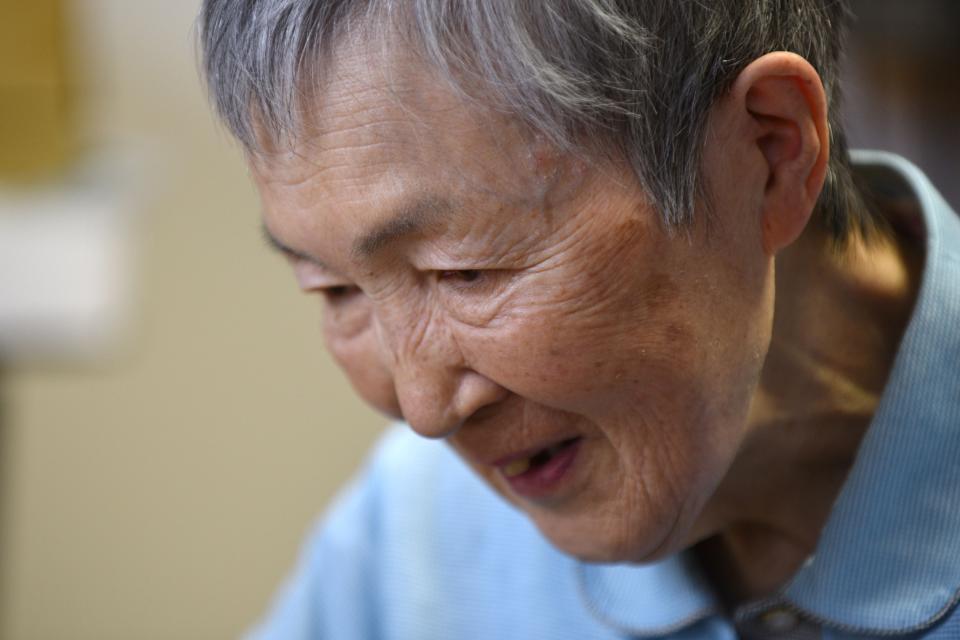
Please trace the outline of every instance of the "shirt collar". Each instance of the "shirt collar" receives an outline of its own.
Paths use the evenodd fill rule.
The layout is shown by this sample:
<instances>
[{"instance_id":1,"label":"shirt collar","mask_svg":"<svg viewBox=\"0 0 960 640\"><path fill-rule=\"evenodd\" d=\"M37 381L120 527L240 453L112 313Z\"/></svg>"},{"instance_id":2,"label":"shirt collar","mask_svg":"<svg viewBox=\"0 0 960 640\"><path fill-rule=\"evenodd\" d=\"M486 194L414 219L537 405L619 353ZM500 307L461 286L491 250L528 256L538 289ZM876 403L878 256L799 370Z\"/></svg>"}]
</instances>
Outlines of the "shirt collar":
<instances>
[{"instance_id":1,"label":"shirt collar","mask_svg":"<svg viewBox=\"0 0 960 640\"><path fill-rule=\"evenodd\" d=\"M720 611L720 604L689 554L681 554L653 564L643 565L604 565L580 563L577 567L577 576L582 596L592 614L601 622L633 637L651 637L668 635Z\"/></svg>"},{"instance_id":2,"label":"shirt collar","mask_svg":"<svg viewBox=\"0 0 960 640\"><path fill-rule=\"evenodd\" d=\"M871 426L863 439L854 464L823 531L814 553L782 593L791 604L826 624L859 632L904 632L932 625L960 599L960 371L960 221L918 168L899 156L881 152L855 152L852 156L868 177L875 174L887 184L907 189L919 203L926 234L926 262L917 301Z\"/></svg>"},{"instance_id":3,"label":"shirt collar","mask_svg":"<svg viewBox=\"0 0 960 640\"><path fill-rule=\"evenodd\" d=\"M930 626L960 600L960 429L960 334L956 319L960 317L960 221L918 168L902 158L884 152L853 152L858 168L901 185L919 202L926 239L926 261L920 289L910 321L876 413L813 554L777 597L823 624L860 633L905 632ZM578 564L578 581L587 606L601 622L640 637L664 636L719 612L719 602L688 553L649 566Z\"/></svg>"}]
</instances>

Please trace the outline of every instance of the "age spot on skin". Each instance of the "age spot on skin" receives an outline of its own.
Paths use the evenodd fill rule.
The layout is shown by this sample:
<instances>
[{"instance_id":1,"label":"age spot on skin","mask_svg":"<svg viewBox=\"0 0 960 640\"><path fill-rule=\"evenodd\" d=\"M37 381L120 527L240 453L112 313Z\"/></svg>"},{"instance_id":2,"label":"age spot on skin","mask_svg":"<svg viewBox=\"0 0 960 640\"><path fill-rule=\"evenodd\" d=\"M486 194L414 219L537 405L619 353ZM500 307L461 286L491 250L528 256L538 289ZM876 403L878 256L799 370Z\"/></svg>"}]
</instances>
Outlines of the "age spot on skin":
<instances>
[{"instance_id":1,"label":"age spot on skin","mask_svg":"<svg viewBox=\"0 0 960 640\"><path fill-rule=\"evenodd\" d=\"M682 325L678 323L671 323L666 328L665 334L667 342L672 345L681 344L686 344L690 338L690 331Z\"/></svg>"},{"instance_id":2,"label":"age spot on skin","mask_svg":"<svg viewBox=\"0 0 960 640\"><path fill-rule=\"evenodd\" d=\"M657 309L669 306L677 297L677 290L673 280L667 273L661 272L654 272L647 279L644 288L644 299L649 310Z\"/></svg>"}]
</instances>

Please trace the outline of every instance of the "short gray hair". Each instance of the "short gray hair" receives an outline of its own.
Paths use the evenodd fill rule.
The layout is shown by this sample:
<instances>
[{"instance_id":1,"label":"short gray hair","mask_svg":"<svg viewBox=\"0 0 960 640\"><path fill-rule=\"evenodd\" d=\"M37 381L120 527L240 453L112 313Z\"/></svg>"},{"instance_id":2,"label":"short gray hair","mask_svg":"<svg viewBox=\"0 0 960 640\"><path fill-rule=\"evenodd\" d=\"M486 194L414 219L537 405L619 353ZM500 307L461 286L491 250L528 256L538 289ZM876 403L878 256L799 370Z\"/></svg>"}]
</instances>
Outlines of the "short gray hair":
<instances>
[{"instance_id":1,"label":"short gray hair","mask_svg":"<svg viewBox=\"0 0 960 640\"><path fill-rule=\"evenodd\" d=\"M839 112L839 66L850 13L844 0L204 0L198 24L206 82L215 108L233 134L253 153L264 134L273 142L296 136L306 85L339 39L358 25L387 27L379 33L396 35L462 93L482 96L564 149L584 149L588 139L628 160L670 229L690 223L698 197L709 197L700 170L708 114L715 101L727 92L740 71L753 60L771 51L793 51L808 60L821 76L828 94L831 153L826 182L817 205L818 219L838 241L854 230L868 231L873 224L854 184Z\"/></svg>"}]
</instances>

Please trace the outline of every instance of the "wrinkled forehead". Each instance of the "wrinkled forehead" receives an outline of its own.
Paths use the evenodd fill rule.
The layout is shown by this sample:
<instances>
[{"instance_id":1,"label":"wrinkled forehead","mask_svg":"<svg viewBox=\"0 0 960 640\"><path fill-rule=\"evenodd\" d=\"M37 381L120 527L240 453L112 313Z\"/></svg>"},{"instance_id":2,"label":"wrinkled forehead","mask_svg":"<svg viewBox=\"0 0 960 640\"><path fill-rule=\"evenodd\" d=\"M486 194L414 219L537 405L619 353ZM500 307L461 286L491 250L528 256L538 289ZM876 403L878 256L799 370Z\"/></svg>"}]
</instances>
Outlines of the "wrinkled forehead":
<instances>
[{"instance_id":1,"label":"wrinkled forehead","mask_svg":"<svg viewBox=\"0 0 960 640\"><path fill-rule=\"evenodd\" d=\"M439 183L457 191L487 193L509 198L546 198L561 172L567 172L578 160L559 151L515 119L461 93L404 47L365 43L360 37L345 38L303 87L298 129L281 142L263 143L263 150L249 153L250 165L262 180L292 184L324 173L344 179L359 179L351 173L375 171L406 182Z\"/></svg>"}]
</instances>

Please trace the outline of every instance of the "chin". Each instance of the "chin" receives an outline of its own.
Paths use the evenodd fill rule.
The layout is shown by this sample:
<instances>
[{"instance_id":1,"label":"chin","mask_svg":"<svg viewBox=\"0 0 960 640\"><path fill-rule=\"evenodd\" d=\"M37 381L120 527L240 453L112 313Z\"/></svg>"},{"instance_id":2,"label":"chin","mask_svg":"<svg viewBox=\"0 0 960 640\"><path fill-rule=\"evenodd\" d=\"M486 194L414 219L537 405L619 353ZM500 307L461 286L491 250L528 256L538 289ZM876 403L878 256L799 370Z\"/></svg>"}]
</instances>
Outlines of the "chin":
<instances>
[{"instance_id":1,"label":"chin","mask_svg":"<svg viewBox=\"0 0 960 640\"><path fill-rule=\"evenodd\" d=\"M659 561L680 550L676 541L681 539L677 526L680 520L679 514L665 525L650 528L648 520L618 518L615 524L605 522L603 518L586 519L582 521L560 522L556 515L548 518L528 513L542 534L559 550L581 561L595 563L628 563L643 564Z\"/></svg>"}]
</instances>

